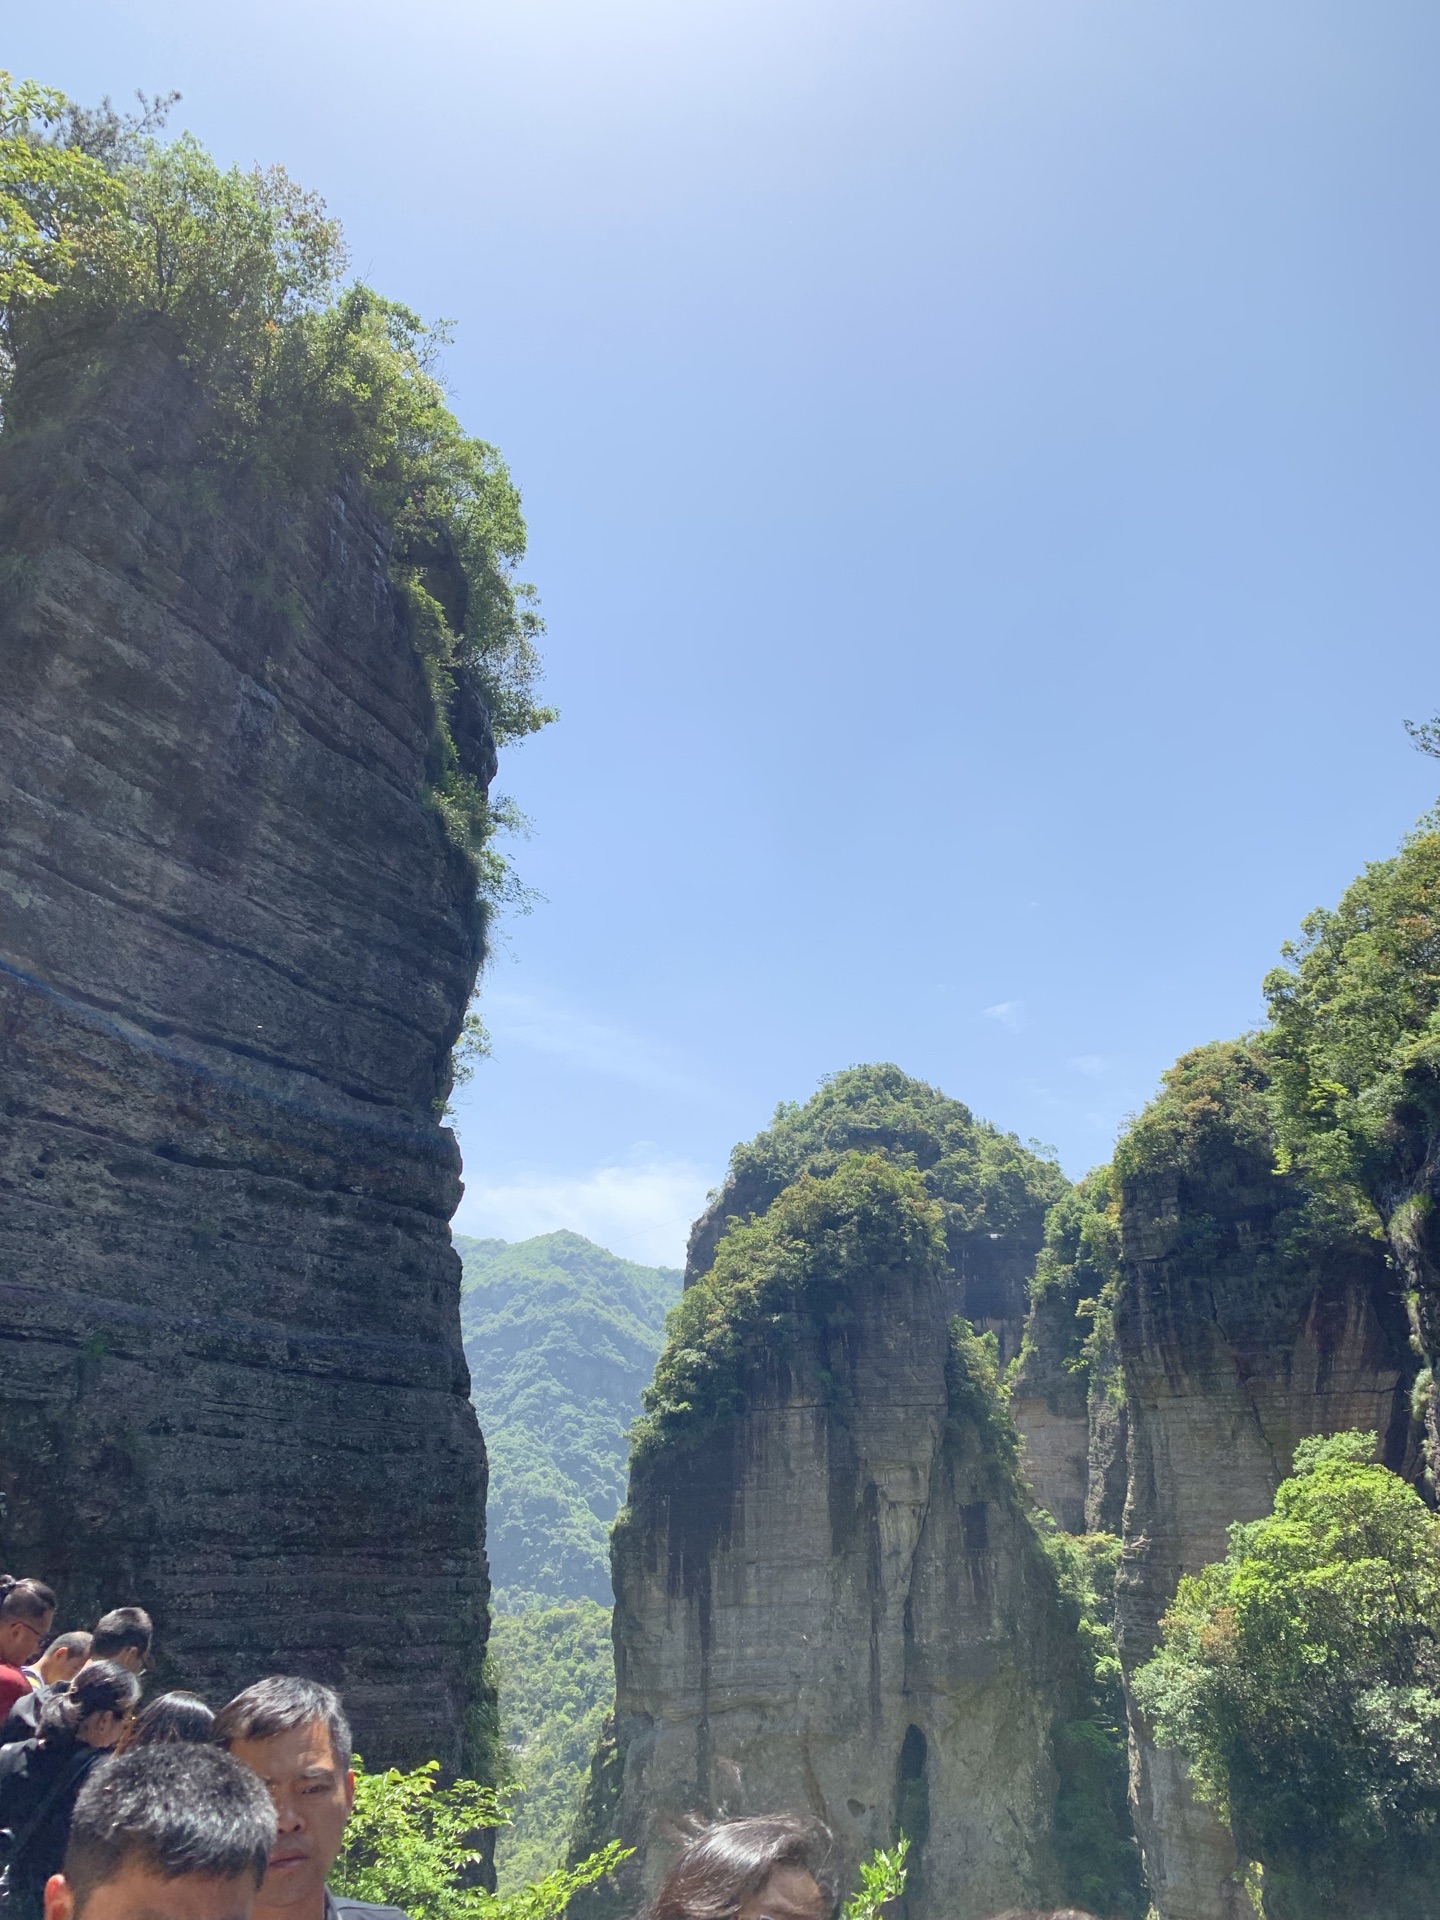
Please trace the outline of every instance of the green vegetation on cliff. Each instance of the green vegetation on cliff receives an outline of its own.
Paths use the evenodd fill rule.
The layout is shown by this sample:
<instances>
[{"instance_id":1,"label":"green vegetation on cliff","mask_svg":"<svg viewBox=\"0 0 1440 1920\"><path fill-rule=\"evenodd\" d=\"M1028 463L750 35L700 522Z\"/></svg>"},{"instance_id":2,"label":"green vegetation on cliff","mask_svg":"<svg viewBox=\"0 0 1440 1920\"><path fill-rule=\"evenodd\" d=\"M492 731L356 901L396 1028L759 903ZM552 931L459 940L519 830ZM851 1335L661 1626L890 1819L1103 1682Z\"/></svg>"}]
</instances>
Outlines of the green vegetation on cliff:
<instances>
[{"instance_id":1,"label":"green vegetation on cliff","mask_svg":"<svg viewBox=\"0 0 1440 1920\"><path fill-rule=\"evenodd\" d=\"M359 478L393 535L391 573L429 677L435 710L428 792L447 829L472 860L482 901L513 898L518 888L492 837L516 816L487 792L494 761L475 727L479 701L495 743L518 739L554 717L536 701L538 619L531 590L515 577L527 543L518 493L497 450L460 429L435 370L444 337L409 309L345 278L346 257L340 225L281 169L221 169L190 135L162 142L163 105L133 117L79 108L58 93L0 75L0 399L6 432L33 429L51 403L47 368L64 359L70 397L137 324L162 327L211 403L206 452L218 488L247 484L269 492L308 493ZM203 510L202 491L190 486L192 510Z\"/></svg>"},{"instance_id":2,"label":"green vegetation on cliff","mask_svg":"<svg viewBox=\"0 0 1440 1920\"><path fill-rule=\"evenodd\" d=\"M1272 1517L1232 1528L1227 1558L1180 1582L1158 1655L1133 1677L1136 1694L1162 1740L1186 1753L1198 1790L1229 1819L1243 1858L1264 1863L1266 1910L1273 1920L1334 1910L1405 1915L1427 1909L1414 1903L1440 1870L1440 1521L1399 1477L1373 1462L1375 1434L1340 1434L1301 1441L1292 1477L1280 1485Z\"/></svg>"},{"instance_id":3,"label":"green vegetation on cliff","mask_svg":"<svg viewBox=\"0 0 1440 1920\"><path fill-rule=\"evenodd\" d=\"M836 1323L848 1318L854 1280L944 1259L943 1216L916 1169L895 1165L881 1152L851 1152L825 1178L803 1173L757 1218L731 1228L719 1245L712 1269L687 1289L670 1319L667 1342L644 1398L645 1413L633 1428L632 1468L669 1448L692 1446L745 1409L745 1372L761 1347L783 1357L798 1313ZM833 1381L832 1392L843 1395L844 1383Z\"/></svg>"},{"instance_id":4,"label":"green vegetation on cliff","mask_svg":"<svg viewBox=\"0 0 1440 1920\"><path fill-rule=\"evenodd\" d=\"M608 1531L624 1497L629 1430L662 1346L666 1311L680 1294L680 1274L619 1259L575 1233L561 1231L518 1243L455 1237L464 1267L461 1322L476 1404L490 1457L487 1543L500 1609L584 1599L610 1605Z\"/></svg>"},{"instance_id":5,"label":"green vegetation on cliff","mask_svg":"<svg viewBox=\"0 0 1440 1920\"><path fill-rule=\"evenodd\" d=\"M688 1275L692 1280L708 1268L726 1231L761 1213L802 1174L826 1178L852 1153L881 1154L894 1166L914 1172L941 1212L950 1263L966 1280L966 1309L972 1317L1022 1315L1024 1286L1043 1236L1046 1211L1069 1185L1053 1161L971 1114L966 1106L890 1064L856 1066L827 1077L807 1103L782 1103L769 1129L735 1148L725 1186L692 1235Z\"/></svg>"}]
</instances>

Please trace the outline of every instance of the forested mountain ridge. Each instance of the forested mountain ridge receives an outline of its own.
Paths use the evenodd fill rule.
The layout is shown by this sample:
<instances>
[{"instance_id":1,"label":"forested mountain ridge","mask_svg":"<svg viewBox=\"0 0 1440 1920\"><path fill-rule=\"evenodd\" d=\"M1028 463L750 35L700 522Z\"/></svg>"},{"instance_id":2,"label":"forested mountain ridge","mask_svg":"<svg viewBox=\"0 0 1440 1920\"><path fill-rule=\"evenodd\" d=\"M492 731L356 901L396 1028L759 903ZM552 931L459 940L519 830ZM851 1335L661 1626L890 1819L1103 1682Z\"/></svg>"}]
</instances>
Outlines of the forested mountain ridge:
<instances>
[{"instance_id":1,"label":"forested mountain ridge","mask_svg":"<svg viewBox=\"0 0 1440 1920\"><path fill-rule=\"evenodd\" d=\"M586 1599L610 1606L609 1530L623 1497L630 1430L663 1343L666 1312L680 1294L680 1273L623 1260L568 1230L515 1243L455 1236L464 1269L460 1322L473 1385L471 1389L491 1460L488 1536L492 1579L500 1608Z\"/></svg>"}]
</instances>

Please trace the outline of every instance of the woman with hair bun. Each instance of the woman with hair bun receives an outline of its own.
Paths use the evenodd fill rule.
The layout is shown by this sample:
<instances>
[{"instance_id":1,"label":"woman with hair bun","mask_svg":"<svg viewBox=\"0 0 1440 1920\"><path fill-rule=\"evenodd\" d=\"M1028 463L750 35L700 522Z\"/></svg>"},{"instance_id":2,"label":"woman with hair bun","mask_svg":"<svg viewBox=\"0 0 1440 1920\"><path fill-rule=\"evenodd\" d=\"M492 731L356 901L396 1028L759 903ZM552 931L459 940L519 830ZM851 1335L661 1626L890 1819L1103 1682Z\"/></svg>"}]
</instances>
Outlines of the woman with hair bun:
<instances>
[{"instance_id":1,"label":"woman with hair bun","mask_svg":"<svg viewBox=\"0 0 1440 1920\"><path fill-rule=\"evenodd\" d=\"M177 1691L161 1695L152 1701L129 1723L116 1748L117 1753L124 1753L138 1747L187 1743L204 1743L209 1740L215 1717L214 1713L200 1697L192 1693Z\"/></svg>"},{"instance_id":2,"label":"woman with hair bun","mask_svg":"<svg viewBox=\"0 0 1440 1920\"><path fill-rule=\"evenodd\" d=\"M6 1857L9 1895L5 1920L42 1920L44 1887L49 1878L61 1870L75 1802L84 1782L123 1736L139 1696L140 1681L129 1669L101 1660L84 1666L66 1693L49 1696L42 1709L38 1736L0 1748L0 1825L9 1835Z\"/></svg>"}]
</instances>

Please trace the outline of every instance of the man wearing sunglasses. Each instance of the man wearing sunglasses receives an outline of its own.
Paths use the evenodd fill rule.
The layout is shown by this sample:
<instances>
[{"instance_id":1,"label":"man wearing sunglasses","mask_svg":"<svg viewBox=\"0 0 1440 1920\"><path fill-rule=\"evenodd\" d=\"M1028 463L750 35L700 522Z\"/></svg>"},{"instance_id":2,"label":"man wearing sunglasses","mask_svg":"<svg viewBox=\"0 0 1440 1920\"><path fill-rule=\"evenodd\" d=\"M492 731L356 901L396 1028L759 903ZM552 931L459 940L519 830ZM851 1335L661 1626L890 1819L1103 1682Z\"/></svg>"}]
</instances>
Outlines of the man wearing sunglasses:
<instances>
[{"instance_id":1,"label":"man wearing sunglasses","mask_svg":"<svg viewBox=\"0 0 1440 1920\"><path fill-rule=\"evenodd\" d=\"M56 1604L54 1592L40 1581L0 1575L0 1722L7 1718L16 1701L31 1690L31 1683L21 1668L37 1659L51 1630Z\"/></svg>"}]
</instances>

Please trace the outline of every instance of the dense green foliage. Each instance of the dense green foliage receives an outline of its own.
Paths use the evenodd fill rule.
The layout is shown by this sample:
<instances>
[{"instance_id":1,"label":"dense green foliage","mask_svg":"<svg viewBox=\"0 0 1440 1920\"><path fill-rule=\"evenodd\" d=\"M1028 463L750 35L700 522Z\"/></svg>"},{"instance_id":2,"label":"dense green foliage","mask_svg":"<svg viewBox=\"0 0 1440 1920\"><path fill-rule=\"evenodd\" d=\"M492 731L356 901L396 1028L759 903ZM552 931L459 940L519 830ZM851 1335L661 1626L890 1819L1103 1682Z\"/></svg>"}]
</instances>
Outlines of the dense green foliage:
<instances>
[{"instance_id":1,"label":"dense green foliage","mask_svg":"<svg viewBox=\"0 0 1440 1920\"><path fill-rule=\"evenodd\" d=\"M1297 1163L1327 1182L1352 1185L1386 1212L1424 1163L1440 1133L1440 831L1417 833L1395 858L1370 865L1346 892L1337 909L1313 912L1303 924L1303 938L1285 948L1286 964L1266 979L1273 1027L1266 1048L1274 1076L1277 1114L1283 1146Z\"/></svg>"},{"instance_id":2,"label":"dense green foliage","mask_svg":"<svg viewBox=\"0 0 1440 1920\"><path fill-rule=\"evenodd\" d=\"M224 171L188 134L167 143L156 136L157 112L125 120L107 107L87 113L52 92L0 80L0 393L7 431L22 425L26 367L63 351L79 369L111 349L126 325L159 323L205 392L211 410L207 449L217 473L294 496L358 477L394 533L392 572L428 673L436 707L428 791L448 830L472 859L481 896L491 901L518 895L492 835L517 818L504 802L489 800L481 768L453 720L470 690L484 698L496 741L514 740L554 717L536 701L538 615L514 572L526 548L519 496L496 449L465 434L447 405L434 365L444 337L408 309L359 284L343 285L346 255L339 225L280 168Z\"/></svg>"},{"instance_id":3,"label":"dense green foliage","mask_svg":"<svg viewBox=\"0 0 1440 1920\"><path fill-rule=\"evenodd\" d=\"M498 1684L511 1775L519 1787L511 1808L511 1824L497 1835L496 1866L502 1892L550 1872L563 1861L590 1761L615 1693L609 1610L588 1599L570 1604L497 1616L492 1626L491 1655Z\"/></svg>"},{"instance_id":4,"label":"dense green foliage","mask_svg":"<svg viewBox=\"0 0 1440 1920\"><path fill-rule=\"evenodd\" d=\"M993 1333L979 1334L963 1316L954 1316L949 1325L950 1340L947 1369L947 1398L949 1419L969 1425L979 1436L987 1452L1019 1493L1020 1438L1010 1412L998 1354L998 1344Z\"/></svg>"},{"instance_id":5,"label":"dense green foliage","mask_svg":"<svg viewBox=\"0 0 1440 1920\"><path fill-rule=\"evenodd\" d=\"M608 1531L624 1497L629 1431L663 1342L665 1313L680 1293L680 1274L619 1259L574 1233L558 1232L513 1244L456 1237L464 1265L461 1317L475 1400L490 1457L487 1539L498 1606L504 1609L585 1598L610 1604Z\"/></svg>"},{"instance_id":6,"label":"dense green foliage","mask_svg":"<svg viewBox=\"0 0 1440 1920\"><path fill-rule=\"evenodd\" d=\"M1408 1872L1440 1871L1440 1521L1400 1478L1372 1462L1374 1434L1343 1434L1303 1441L1269 1518L1231 1528L1227 1558L1182 1581L1165 1622L1163 1647L1132 1683L1160 1738L1188 1756L1198 1791L1228 1816L1243 1856L1264 1863L1267 1905L1291 1886L1314 1903L1306 1911L1329 1911L1326 1902Z\"/></svg>"},{"instance_id":7,"label":"dense green foliage","mask_svg":"<svg viewBox=\"0 0 1440 1920\"><path fill-rule=\"evenodd\" d=\"M1058 1530L1044 1514L1037 1516L1037 1529L1076 1636L1080 1680L1072 1714L1057 1723L1053 1737L1058 1780L1055 1820L1055 1843L1066 1879L1067 1896L1094 1912L1137 1920L1146 1911L1141 1862L1128 1814L1128 1746L1121 1669L1114 1636L1115 1588L1122 1542L1114 1535L1099 1533L1073 1536Z\"/></svg>"},{"instance_id":8,"label":"dense green foliage","mask_svg":"<svg viewBox=\"0 0 1440 1920\"><path fill-rule=\"evenodd\" d=\"M1064 1192L1067 1182L1052 1161L1023 1146L1018 1139L974 1118L966 1106L889 1064L854 1067L827 1077L809 1102L781 1104L769 1129L733 1150L729 1186L741 1215L759 1212L802 1174L827 1177L852 1153L883 1153L895 1166L918 1172L929 1195L944 1206L947 1228L954 1233L1041 1234L1045 1210Z\"/></svg>"},{"instance_id":9,"label":"dense green foliage","mask_svg":"<svg viewBox=\"0 0 1440 1920\"><path fill-rule=\"evenodd\" d=\"M1019 1362L1033 1386L1045 1392L1059 1411L1059 1402L1082 1403L1092 1377L1104 1373L1108 1384L1114 1370L1108 1366L1113 1330L1113 1309L1120 1280L1120 1221L1112 1169L1104 1166L1093 1170L1048 1209L1044 1240L1029 1289L1031 1313Z\"/></svg>"},{"instance_id":10,"label":"dense green foliage","mask_svg":"<svg viewBox=\"0 0 1440 1920\"><path fill-rule=\"evenodd\" d=\"M356 1799L342 1850L328 1881L334 1891L353 1899L400 1907L415 1920L559 1920L574 1893L597 1883L628 1856L615 1844L586 1861L503 1894L490 1894L474 1882L483 1857L480 1843L485 1830L503 1826L507 1816L496 1790L465 1779L441 1786L435 1761L406 1774L395 1770L371 1774L357 1761Z\"/></svg>"},{"instance_id":11,"label":"dense green foliage","mask_svg":"<svg viewBox=\"0 0 1440 1920\"><path fill-rule=\"evenodd\" d=\"M880 1152L846 1154L826 1178L804 1173L782 1192L762 1216L731 1229L719 1245L712 1269L688 1288L670 1318L668 1340L644 1397L645 1413L634 1429L632 1460L637 1465L665 1447L693 1445L745 1409L746 1359L762 1345L773 1354L787 1351L802 1311L811 1320L840 1324L850 1317L852 1286L859 1280L932 1266L944 1257L943 1216L917 1171L894 1164Z\"/></svg>"}]
</instances>

